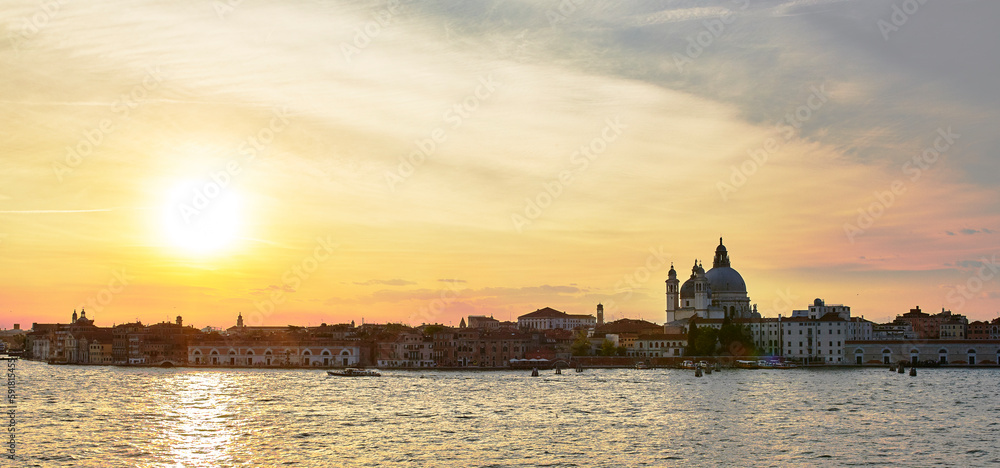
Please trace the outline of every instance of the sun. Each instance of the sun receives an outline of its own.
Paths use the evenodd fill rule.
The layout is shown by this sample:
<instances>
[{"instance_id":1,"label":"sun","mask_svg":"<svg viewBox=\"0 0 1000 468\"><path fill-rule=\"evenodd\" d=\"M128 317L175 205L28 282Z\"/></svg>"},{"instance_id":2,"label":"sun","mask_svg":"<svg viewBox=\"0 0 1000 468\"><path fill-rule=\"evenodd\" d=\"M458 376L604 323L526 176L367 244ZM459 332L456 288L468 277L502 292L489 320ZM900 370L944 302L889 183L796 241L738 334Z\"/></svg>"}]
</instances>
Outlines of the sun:
<instances>
[{"instance_id":1,"label":"sun","mask_svg":"<svg viewBox=\"0 0 1000 468\"><path fill-rule=\"evenodd\" d=\"M240 195L234 188L220 185L213 180L187 181L176 184L169 192L162 213L162 228L167 240L173 245L187 252L197 254L210 254L224 252L238 240L242 223L241 215L242 201Z\"/></svg>"}]
</instances>

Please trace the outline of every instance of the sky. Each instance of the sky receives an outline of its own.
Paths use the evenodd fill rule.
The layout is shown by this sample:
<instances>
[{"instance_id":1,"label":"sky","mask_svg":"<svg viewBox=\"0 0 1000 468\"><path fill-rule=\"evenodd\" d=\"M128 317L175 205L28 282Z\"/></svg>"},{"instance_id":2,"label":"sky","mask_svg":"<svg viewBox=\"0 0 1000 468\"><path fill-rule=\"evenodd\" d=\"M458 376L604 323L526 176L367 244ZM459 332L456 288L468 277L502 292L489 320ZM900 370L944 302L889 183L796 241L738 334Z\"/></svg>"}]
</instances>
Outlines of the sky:
<instances>
[{"instance_id":1,"label":"sky","mask_svg":"<svg viewBox=\"0 0 1000 468\"><path fill-rule=\"evenodd\" d=\"M850 306L854 314L881 323L918 305L925 311L951 310L981 321L1000 315L1000 194L998 190L1000 83L1000 4L990 1L845 0L604 2L500 1L138 0L125 2L10 0L0 6L0 232L0 327L67 321L80 308L101 327L135 320L229 327L241 313L250 325L386 322L457 324L466 315L489 315L505 321L546 306L582 315L605 303L607 319L634 318L664 322L666 272L673 262L683 280L696 260L709 263L721 236L761 315L772 317L806 307L816 298Z\"/></svg>"}]
</instances>

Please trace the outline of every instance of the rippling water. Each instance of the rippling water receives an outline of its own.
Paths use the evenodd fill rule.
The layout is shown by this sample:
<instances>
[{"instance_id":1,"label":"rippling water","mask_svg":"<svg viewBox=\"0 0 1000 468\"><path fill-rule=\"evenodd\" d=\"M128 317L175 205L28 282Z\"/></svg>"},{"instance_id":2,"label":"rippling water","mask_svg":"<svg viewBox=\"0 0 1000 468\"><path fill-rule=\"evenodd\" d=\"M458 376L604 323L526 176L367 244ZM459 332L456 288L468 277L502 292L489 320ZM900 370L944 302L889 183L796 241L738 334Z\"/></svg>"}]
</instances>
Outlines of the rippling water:
<instances>
[{"instance_id":1,"label":"rippling water","mask_svg":"<svg viewBox=\"0 0 1000 468\"><path fill-rule=\"evenodd\" d=\"M974 466L1000 463L1000 369L922 369L916 378L881 369L807 370L728 370L700 378L682 370L591 370L530 378L526 372L383 371L383 378L336 378L314 370L214 370L55 366L31 362L18 363L18 466L368 466L391 465L446 466L542 466L791 465Z\"/></svg>"}]
</instances>

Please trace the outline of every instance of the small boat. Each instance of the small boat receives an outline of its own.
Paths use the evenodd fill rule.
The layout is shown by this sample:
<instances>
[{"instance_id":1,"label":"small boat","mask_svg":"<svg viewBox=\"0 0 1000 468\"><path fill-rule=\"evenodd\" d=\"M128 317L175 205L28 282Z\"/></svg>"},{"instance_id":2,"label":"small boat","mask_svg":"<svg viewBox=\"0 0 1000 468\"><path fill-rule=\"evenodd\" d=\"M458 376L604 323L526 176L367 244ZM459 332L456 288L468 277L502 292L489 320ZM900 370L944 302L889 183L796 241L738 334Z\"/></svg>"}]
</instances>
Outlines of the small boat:
<instances>
[{"instance_id":1,"label":"small boat","mask_svg":"<svg viewBox=\"0 0 1000 468\"><path fill-rule=\"evenodd\" d=\"M379 377L382 375L380 373L374 370L366 369L348 368L341 371L327 371L329 376L354 377Z\"/></svg>"},{"instance_id":2,"label":"small boat","mask_svg":"<svg viewBox=\"0 0 1000 468\"><path fill-rule=\"evenodd\" d=\"M736 365L737 368L750 369L758 369L760 368L757 361L737 360Z\"/></svg>"},{"instance_id":3,"label":"small boat","mask_svg":"<svg viewBox=\"0 0 1000 468\"><path fill-rule=\"evenodd\" d=\"M789 362L774 362L771 366L771 368L776 369L790 369L795 368L798 366L796 364Z\"/></svg>"},{"instance_id":4,"label":"small boat","mask_svg":"<svg viewBox=\"0 0 1000 468\"><path fill-rule=\"evenodd\" d=\"M690 369L692 370L696 368L694 361L688 360L686 360L681 363L680 368L683 369Z\"/></svg>"},{"instance_id":5,"label":"small boat","mask_svg":"<svg viewBox=\"0 0 1000 468\"><path fill-rule=\"evenodd\" d=\"M636 369L649 369L649 366L644 362L638 362L635 366Z\"/></svg>"}]
</instances>

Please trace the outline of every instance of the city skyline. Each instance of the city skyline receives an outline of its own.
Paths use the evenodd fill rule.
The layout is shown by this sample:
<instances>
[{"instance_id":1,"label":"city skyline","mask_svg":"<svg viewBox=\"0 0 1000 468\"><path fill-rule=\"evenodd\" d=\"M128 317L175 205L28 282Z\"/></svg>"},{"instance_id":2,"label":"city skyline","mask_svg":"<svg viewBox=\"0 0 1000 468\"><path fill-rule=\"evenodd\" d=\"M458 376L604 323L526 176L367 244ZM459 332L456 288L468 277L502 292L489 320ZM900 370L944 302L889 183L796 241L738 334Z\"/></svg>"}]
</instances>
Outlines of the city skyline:
<instances>
[{"instance_id":1,"label":"city skyline","mask_svg":"<svg viewBox=\"0 0 1000 468\"><path fill-rule=\"evenodd\" d=\"M0 327L64 321L76 308L102 324L171 321L179 315L195 326L230 326L238 315L261 314L260 325L360 322L453 323L473 314L506 320L546 306L573 314L591 314L598 303L608 304L607 317L664 321L666 275L671 263L685 281L695 260L709 263L720 236L745 280L750 301L767 317L788 314L820 297L879 323L919 306L930 313L944 308L974 320L993 320L1000 310L998 171L1000 138L991 128L1000 113L1000 101L991 86L999 79L997 6L986 2L724 1L693 7L681 2L592 5L571 3L493 2L462 4L371 2L316 4L214 1L182 6L163 0L144 0L127 8L53 1L5 3L8 47L0 51L5 151L0 181Z\"/></svg>"}]
</instances>

